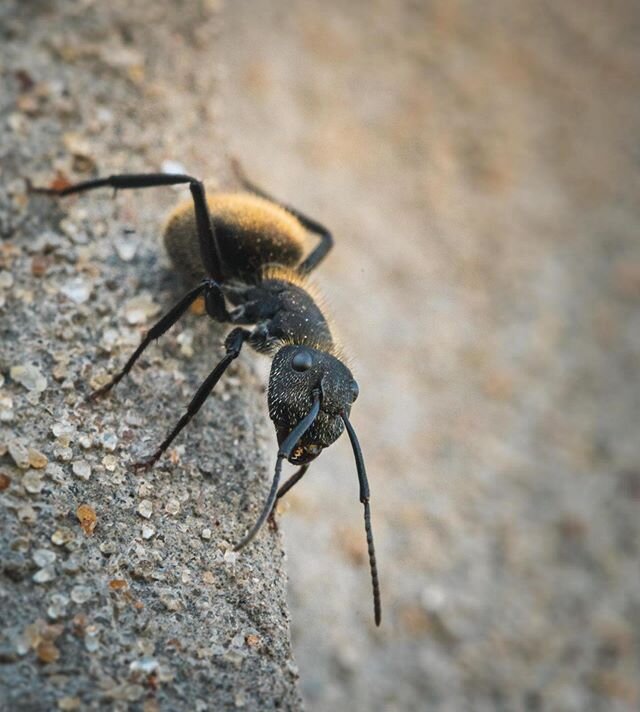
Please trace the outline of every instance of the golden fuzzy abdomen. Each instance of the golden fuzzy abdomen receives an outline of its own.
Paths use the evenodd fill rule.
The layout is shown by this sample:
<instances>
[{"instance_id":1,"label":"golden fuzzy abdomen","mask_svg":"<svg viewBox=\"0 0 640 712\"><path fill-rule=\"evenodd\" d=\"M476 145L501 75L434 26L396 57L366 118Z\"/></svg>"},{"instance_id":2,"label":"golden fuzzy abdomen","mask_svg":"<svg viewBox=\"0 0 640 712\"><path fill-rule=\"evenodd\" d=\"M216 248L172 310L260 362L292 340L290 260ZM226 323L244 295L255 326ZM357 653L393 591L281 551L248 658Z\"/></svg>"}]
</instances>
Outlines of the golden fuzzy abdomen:
<instances>
[{"instance_id":1,"label":"golden fuzzy abdomen","mask_svg":"<svg viewBox=\"0 0 640 712\"><path fill-rule=\"evenodd\" d=\"M282 207L251 193L212 194L208 199L208 205L224 262L222 270L224 279L237 279L250 282L260 273L262 267L269 264L277 264L293 267L299 263L303 255L306 233L299 221ZM192 282L205 277L200 254L193 203L190 199L179 204L168 216L164 231L165 246L176 269Z\"/></svg>"}]
</instances>

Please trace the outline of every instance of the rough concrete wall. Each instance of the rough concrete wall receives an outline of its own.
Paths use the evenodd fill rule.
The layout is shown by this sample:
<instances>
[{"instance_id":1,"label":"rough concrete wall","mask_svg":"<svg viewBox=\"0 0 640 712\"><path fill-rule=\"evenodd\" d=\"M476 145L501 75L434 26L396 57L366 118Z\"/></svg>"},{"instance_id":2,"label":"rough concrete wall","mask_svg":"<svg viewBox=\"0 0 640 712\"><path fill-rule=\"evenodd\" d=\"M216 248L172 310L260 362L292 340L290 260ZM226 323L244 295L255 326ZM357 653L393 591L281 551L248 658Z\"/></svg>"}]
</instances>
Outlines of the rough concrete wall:
<instances>
[{"instance_id":1,"label":"rough concrete wall","mask_svg":"<svg viewBox=\"0 0 640 712\"><path fill-rule=\"evenodd\" d=\"M164 260L158 239L161 216L179 194L170 189L122 193L115 199L106 191L58 202L25 194L24 178L48 185L56 173L76 180L97 174L158 169L164 160L177 160L198 176L216 175L221 152L214 124L217 17L212 3L143 2L24 3L17 1L0 5L0 233L0 710L142 709L146 710L299 709L296 674L291 658L280 538L268 529L238 558L224 546L242 535L261 507L273 458L267 449L263 395L247 354L238 360L199 415L162 461L149 473L134 475L129 466L159 443L220 355L223 332L192 313L148 351L111 397L86 405L84 396L127 358L155 316L182 295Z\"/></svg>"}]
</instances>

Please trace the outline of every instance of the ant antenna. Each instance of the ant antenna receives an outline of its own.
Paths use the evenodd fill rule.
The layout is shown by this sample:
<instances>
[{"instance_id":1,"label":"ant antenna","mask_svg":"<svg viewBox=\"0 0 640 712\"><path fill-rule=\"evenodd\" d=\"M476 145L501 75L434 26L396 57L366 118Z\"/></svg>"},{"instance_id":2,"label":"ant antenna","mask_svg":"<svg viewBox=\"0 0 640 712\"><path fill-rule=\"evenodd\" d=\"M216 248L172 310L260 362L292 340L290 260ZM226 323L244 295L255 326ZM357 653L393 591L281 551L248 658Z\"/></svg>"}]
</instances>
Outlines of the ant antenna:
<instances>
[{"instance_id":1,"label":"ant antenna","mask_svg":"<svg viewBox=\"0 0 640 712\"><path fill-rule=\"evenodd\" d=\"M244 539L234 546L233 551L239 551L252 541L270 514L276 500L281 472L283 459L288 458L299 440L302 436L311 426L315 420L320 410L320 392L314 391L314 398L312 406L309 412L288 435L280 447L278 452L273 482L267 500L257 521Z\"/></svg>"},{"instance_id":2,"label":"ant antenna","mask_svg":"<svg viewBox=\"0 0 640 712\"><path fill-rule=\"evenodd\" d=\"M362 452L355 431L343 410L341 417L345 425L352 447L356 463L360 489L360 500L364 507L364 519L373 592L375 624L379 627L381 620L381 608L380 591L376 560L371 522L371 518L369 501L370 497L369 487Z\"/></svg>"}]
</instances>

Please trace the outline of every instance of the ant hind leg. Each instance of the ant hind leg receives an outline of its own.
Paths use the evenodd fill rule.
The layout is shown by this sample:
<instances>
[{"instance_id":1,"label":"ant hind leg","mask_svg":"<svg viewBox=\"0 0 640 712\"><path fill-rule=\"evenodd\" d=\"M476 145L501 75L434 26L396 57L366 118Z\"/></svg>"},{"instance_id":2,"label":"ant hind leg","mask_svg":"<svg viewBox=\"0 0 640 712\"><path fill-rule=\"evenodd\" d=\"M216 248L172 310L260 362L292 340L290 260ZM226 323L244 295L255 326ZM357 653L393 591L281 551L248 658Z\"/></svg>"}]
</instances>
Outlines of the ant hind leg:
<instances>
[{"instance_id":1,"label":"ant hind leg","mask_svg":"<svg viewBox=\"0 0 640 712\"><path fill-rule=\"evenodd\" d=\"M281 207L298 219L305 229L319 236L320 242L298 267L299 271L306 274L312 271L326 256L333 246L333 237L330 231L321 224L291 206L276 199L248 179L238 159L232 157L231 162L233 171L237 179L246 190Z\"/></svg>"}]
</instances>

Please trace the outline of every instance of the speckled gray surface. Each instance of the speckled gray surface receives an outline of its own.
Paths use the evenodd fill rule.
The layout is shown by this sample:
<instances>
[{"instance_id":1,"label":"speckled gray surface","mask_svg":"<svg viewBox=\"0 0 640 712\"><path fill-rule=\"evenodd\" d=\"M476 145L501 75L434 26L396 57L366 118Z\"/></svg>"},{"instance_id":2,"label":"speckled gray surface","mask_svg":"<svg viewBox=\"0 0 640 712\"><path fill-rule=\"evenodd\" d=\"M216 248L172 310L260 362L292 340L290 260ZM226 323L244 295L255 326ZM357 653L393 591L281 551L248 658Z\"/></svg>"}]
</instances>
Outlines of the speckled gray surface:
<instances>
[{"instance_id":1,"label":"speckled gray surface","mask_svg":"<svg viewBox=\"0 0 640 712\"><path fill-rule=\"evenodd\" d=\"M254 372L250 352L238 360L191 426L153 471L135 476L129 466L157 444L220 356L223 331L193 313L149 350L111 396L88 406L82 397L127 357L153 319L181 295L158 242L161 218L179 194L171 189L112 195L106 191L59 202L25 193L24 177L47 185L57 173L80 180L95 172L157 170L165 160L178 160L198 175L214 175L222 152L215 130L215 47L218 23L214 3L129 3L3 2L0 8L0 237L0 710L138 709L143 710L299 709L295 667L291 658L281 541L269 528L241 557L228 553L225 542L236 540L253 521L263 501L273 455L267 447L265 392Z\"/></svg>"}]
</instances>

